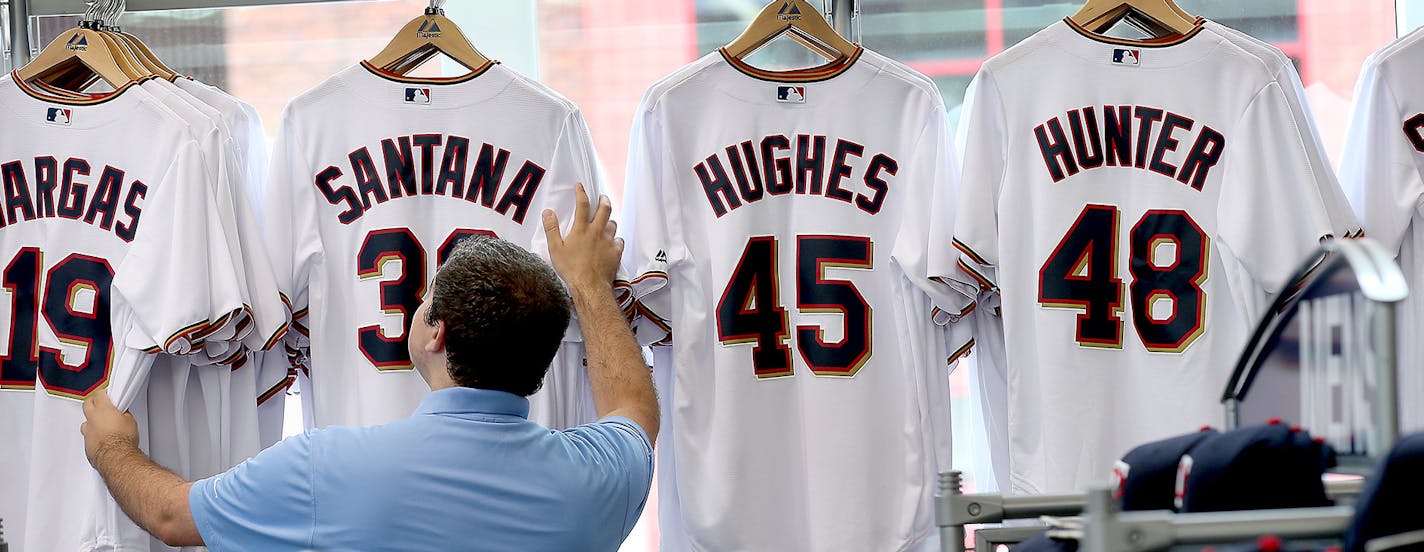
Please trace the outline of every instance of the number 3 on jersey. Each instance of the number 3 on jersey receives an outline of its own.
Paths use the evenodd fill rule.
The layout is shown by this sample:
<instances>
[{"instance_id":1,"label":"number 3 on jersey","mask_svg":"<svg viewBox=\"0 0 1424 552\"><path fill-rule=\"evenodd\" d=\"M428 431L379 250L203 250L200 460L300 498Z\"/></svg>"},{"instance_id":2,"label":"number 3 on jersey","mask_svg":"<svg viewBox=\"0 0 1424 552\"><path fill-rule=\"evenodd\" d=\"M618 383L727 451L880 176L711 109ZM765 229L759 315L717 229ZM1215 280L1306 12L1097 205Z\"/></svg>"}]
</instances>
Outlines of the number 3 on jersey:
<instances>
[{"instance_id":1,"label":"number 3 on jersey","mask_svg":"<svg viewBox=\"0 0 1424 552\"><path fill-rule=\"evenodd\" d=\"M426 252L421 243L408 228L371 231L366 238L357 254L357 272L361 279L381 278L387 262L400 261L401 271L394 279L381 282L379 286L380 306L383 313L401 315L402 333L392 337L378 324L361 327L358 331L358 346L366 358L380 371L413 369L405 341L413 316L419 306L427 284L426 269ZM459 241L474 235L498 236L487 230L457 229L451 233L437 250L437 262L443 264Z\"/></svg>"},{"instance_id":2,"label":"number 3 on jersey","mask_svg":"<svg viewBox=\"0 0 1424 552\"><path fill-rule=\"evenodd\" d=\"M802 312L843 314L845 327L841 341L826 343L824 327L803 325L796 327L797 350L814 375L822 376L853 376L871 356L871 308L851 281L825 278L825 268L872 269L872 242L864 237L806 235L797 237L797 271L796 292L797 308ZM776 237L765 236L750 238L717 306L718 340L725 346L754 342L752 361L755 375L760 379L793 375L790 348L786 345L789 335L786 311L781 302Z\"/></svg>"},{"instance_id":3,"label":"number 3 on jersey","mask_svg":"<svg viewBox=\"0 0 1424 552\"><path fill-rule=\"evenodd\" d=\"M1210 244L1209 238L1184 210L1148 210L1132 228L1129 237L1129 264L1132 281L1129 286L1134 328L1148 351L1178 353L1185 351L1203 331L1206 299L1201 286L1206 281ZM1045 307L1081 310L1077 318L1076 341L1083 347L1122 348L1122 282L1117 273L1119 221L1119 210L1114 206L1090 204L1086 206L1040 270L1039 303ZM1160 262L1167 245L1173 251L1171 262ZM1170 304L1170 312L1157 317L1156 306Z\"/></svg>"}]
</instances>

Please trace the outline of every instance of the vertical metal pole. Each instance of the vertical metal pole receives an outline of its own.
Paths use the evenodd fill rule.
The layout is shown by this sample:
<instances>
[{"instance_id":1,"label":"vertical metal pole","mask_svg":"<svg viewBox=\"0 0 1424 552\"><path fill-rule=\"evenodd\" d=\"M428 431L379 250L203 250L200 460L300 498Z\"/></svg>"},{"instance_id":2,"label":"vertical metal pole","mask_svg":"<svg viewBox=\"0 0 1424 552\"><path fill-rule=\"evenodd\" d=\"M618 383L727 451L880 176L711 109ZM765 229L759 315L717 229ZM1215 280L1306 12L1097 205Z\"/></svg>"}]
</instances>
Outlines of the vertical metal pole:
<instances>
[{"instance_id":1,"label":"vertical metal pole","mask_svg":"<svg viewBox=\"0 0 1424 552\"><path fill-rule=\"evenodd\" d=\"M833 28L840 34L852 42L857 44L861 42L861 37L859 16L860 0L829 0Z\"/></svg>"},{"instance_id":2,"label":"vertical metal pole","mask_svg":"<svg viewBox=\"0 0 1424 552\"><path fill-rule=\"evenodd\" d=\"M1374 350L1376 361L1374 368L1377 378L1376 427L1379 450L1370 452L1381 456L1387 453L1398 439L1400 427L1398 390L1398 375L1396 353L1396 310L1399 303L1387 303L1381 302L1374 310Z\"/></svg>"},{"instance_id":3,"label":"vertical metal pole","mask_svg":"<svg viewBox=\"0 0 1424 552\"><path fill-rule=\"evenodd\" d=\"M29 19L28 0L10 0L10 25L11 67L17 69L27 64L30 60L29 25Z\"/></svg>"},{"instance_id":4,"label":"vertical metal pole","mask_svg":"<svg viewBox=\"0 0 1424 552\"><path fill-rule=\"evenodd\" d=\"M950 496L962 494L961 481L962 472L955 470L939 473L937 482L938 486L935 496L935 508L936 524L939 528L940 548L941 552L965 552L965 527L961 525L950 525Z\"/></svg>"}]
</instances>

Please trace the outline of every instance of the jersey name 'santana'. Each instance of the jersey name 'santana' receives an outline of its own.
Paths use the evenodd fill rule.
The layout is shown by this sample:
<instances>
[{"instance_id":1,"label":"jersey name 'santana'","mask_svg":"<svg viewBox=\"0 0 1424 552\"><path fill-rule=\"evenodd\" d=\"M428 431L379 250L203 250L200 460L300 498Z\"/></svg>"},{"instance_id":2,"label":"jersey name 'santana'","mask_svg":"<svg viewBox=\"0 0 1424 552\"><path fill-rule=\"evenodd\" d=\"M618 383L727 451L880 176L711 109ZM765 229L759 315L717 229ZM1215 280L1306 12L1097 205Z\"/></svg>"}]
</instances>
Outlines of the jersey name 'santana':
<instances>
[{"instance_id":1,"label":"jersey name 'santana'","mask_svg":"<svg viewBox=\"0 0 1424 552\"><path fill-rule=\"evenodd\" d=\"M500 188L509 166L510 151L485 143L481 145L470 170L470 139L461 136L436 134L417 134L381 140L382 170L378 170L371 151L364 146L349 153L348 158L354 185L339 185L337 181L347 174L333 164L315 174L314 184L329 203L346 207L337 217L344 224L351 224L374 206L394 199L424 195L443 195L481 204L522 224L546 171L539 165L527 160L515 171L500 195ZM437 165L436 154L443 144L443 155Z\"/></svg>"}]
</instances>

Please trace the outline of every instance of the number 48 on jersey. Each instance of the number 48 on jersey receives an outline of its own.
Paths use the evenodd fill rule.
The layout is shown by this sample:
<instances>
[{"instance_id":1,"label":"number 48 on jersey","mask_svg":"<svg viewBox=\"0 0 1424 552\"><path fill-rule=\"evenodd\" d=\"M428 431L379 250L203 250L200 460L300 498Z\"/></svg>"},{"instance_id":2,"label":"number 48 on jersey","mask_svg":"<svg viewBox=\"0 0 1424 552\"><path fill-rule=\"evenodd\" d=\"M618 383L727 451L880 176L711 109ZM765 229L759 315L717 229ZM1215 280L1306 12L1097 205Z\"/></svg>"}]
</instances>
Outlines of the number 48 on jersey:
<instances>
[{"instance_id":1,"label":"number 48 on jersey","mask_svg":"<svg viewBox=\"0 0 1424 552\"><path fill-rule=\"evenodd\" d=\"M1203 332L1206 302L1202 287L1208 275L1210 240L1189 214L1181 210L1149 210L1133 225L1127 236L1131 282L1127 286L1131 301L1133 326L1146 349L1153 352L1183 353ZM1084 347L1123 348L1123 283L1118 274L1119 230L1120 211L1116 206L1091 204L1086 206L1040 269L1039 303L1046 308L1078 309L1075 340Z\"/></svg>"}]
</instances>

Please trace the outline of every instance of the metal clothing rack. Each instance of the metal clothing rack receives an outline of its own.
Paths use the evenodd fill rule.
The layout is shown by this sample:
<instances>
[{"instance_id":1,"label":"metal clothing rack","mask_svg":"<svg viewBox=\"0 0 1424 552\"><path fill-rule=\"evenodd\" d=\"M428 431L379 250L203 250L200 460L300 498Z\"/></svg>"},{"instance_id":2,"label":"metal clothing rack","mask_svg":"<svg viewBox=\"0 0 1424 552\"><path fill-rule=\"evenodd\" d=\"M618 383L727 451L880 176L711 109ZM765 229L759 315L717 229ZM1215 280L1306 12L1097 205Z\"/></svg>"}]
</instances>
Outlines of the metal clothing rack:
<instances>
[{"instance_id":1,"label":"metal clothing rack","mask_svg":"<svg viewBox=\"0 0 1424 552\"><path fill-rule=\"evenodd\" d=\"M61 15L77 15L85 12L86 0L45 0L31 7L32 0L9 0L10 16L9 20L11 28L7 29L11 54L10 67L17 68L29 62L33 52L30 40L30 17ZM127 12L207 8L223 8L325 2L344 2L353 0L128 0ZM826 13L836 31L854 43L861 43L860 12L860 0L823 0Z\"/></svg>"},{"instance_id":2,"label":"metal clothing rack","mask_svg":"<svg viewBox=\"0 0 1424 552\"><path fill-rule=\"evenodd\" d=\"M1086 514L1083 549L1090 552L1156 550L1175 544L1223 543L1268 534L1289 538L1339 537L1349 522L1353 507L1342 507L1179 514L1168 512L1114 512L1110 490L1095 489L1087 493L1017 496L961 493L960 471L940 473L934 510L944 552L964 552L965 525L1002 522L1006 520ZM1315 291L1339 292L1342 282L1376 306L1368 312L1373 363L1365 369L1372 372L1377 383L1370 437L1377 444L1365 457L1344 458L1340 472L1367 475L1374 459L1383 455L1398 438L1397 372L1395 362L1396 305L1409 294L1403 274L1383 247L1369 239L1327 241L1292 280L1304 283L1291 293L1283 293L1272 305L1250 342L1222 397L1228 429L1240 425L1241 405L1298 303ZM993 550L992 544L1016 543L1044 529L1040 526L986 529L976 536L976 550ZM1332 500L1360 494L1364 484L1363 479L1325 481L1326 493Z\"/></svg>"}]
</instances>

